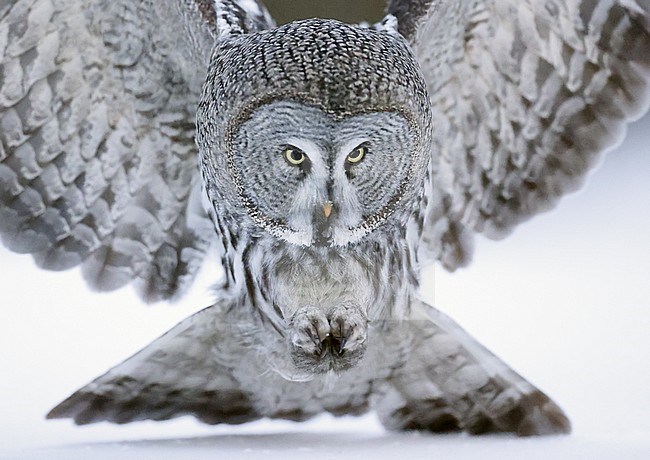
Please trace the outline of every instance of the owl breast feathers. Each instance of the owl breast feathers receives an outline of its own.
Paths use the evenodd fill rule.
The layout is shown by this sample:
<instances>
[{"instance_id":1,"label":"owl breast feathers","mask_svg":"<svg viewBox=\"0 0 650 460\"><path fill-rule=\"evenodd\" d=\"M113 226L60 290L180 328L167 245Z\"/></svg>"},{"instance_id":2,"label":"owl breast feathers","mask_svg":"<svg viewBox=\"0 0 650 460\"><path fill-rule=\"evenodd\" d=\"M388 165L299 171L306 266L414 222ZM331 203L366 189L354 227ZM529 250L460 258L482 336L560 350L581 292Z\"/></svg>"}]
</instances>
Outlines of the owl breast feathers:
<instances>
[{"instance_id":1,"label":"owl breast feathers","mask_svg":"<svg viewBox=\"0 0 650 460\"><path fill-rule=\"evenodd\" d=\"M388 0L386 19L371 27L315 18L278 26L258 0L141 0L11 0L0 8L0 236L10 250L32 254L39 266L56 271L79 266L92 289L112 290L132 282L145 301L176 298L188 288L210 247L216 247L224 272L212 305L184 321L131 358L73 394L49 413L50 418L72 417L78 423L162 420L190 413L206 423L240 423L262 417L302 420L322 412L355 415L374 408L388 429L544 434L569 432L569 420L549 398L495 357L451 320L418 298L422 267L437 262L451 271L470 262L474 234L500 239L522 221L553 206L562 195L577 188L601 154L621 139L625 124L647 110L650 78L650 6L630 0L515 1L511 0Z\"/></svg>"}]
</instances>

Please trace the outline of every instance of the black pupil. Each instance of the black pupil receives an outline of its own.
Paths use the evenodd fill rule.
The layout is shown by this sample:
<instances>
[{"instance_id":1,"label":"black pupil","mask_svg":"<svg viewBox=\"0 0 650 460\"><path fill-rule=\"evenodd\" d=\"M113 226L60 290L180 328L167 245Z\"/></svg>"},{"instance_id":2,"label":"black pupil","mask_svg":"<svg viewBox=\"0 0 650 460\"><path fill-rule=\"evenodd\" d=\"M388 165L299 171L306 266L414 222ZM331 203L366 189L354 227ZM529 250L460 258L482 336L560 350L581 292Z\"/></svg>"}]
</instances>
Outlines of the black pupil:
<instances>
[{"instance_id":1,"label":"black pupil","mask_svg":"<svg viewBox=\"0 0 650 460\"><path fill-rule=\"evenodd\" d=\"M291 150L290 154L289 154L291 159L296 162L301 161L303 157L303 153L301 151L295 150Z\"/></svg>"},{"instance_id":2,"label":"black pupil","mask_svg":"<svg viewBox=\"0 0 650 460\"><path fill-rule=\"evenodd\" d=\"M355 160L359 158L363 155L363 148L359 148L355 150L351 157L351 159Z\"/></svg>"}]
</instances>

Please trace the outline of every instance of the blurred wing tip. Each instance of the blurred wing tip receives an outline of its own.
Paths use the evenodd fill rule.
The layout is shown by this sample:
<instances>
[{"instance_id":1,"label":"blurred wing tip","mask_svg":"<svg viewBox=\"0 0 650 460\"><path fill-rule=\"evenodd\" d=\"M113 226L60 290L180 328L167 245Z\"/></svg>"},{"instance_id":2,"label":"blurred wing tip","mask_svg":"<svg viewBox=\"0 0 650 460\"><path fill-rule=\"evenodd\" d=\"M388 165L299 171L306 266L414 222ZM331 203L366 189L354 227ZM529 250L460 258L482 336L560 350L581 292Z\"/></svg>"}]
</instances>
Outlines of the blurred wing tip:
<instances>
[{"instance_id":1,"label":"blurred wing tip","mask_svg":"<svg viewBox=\"0 0 650 460\"><path fill-rule=\"evenodd\" d=\"M571 422L562 409L543 393L538 390L525 400L525 405L530 405L533 400L536 404L530 409L528 414L520 423L517 432L517 436L537 436L560 435L567 435L571 433L572 429Z\"/></svg>"},{"instance_id":2,"label":"blurred wing tip","mask_svg":"<svg viewBox=\"0 0 650 460\"><path fill-rule=\"evenodd\" d=\"M95 398L95 395L90 395L86 393L77 392L70 396L50 410L46 415L46 420L61 419L74 419L75 424L79 425L92 423L78 417L80 413L87 409L87 408Z\"/></svg>"},{"instance_id":3,"label":"blurred wing tip","mask_svg":"<svg viewBox=\"0 0 650 460\"><path fill-rule=\"evenodd\" d=\"M646 80L644 89L636 96L637 100L634 107L631 108L630 112L627 116L626 122L632 122L636 121L645 115L650 109L650 67L648 67L643 75ZM649 51L650 54L650 48Z\"/></svg>"}]
</instances>

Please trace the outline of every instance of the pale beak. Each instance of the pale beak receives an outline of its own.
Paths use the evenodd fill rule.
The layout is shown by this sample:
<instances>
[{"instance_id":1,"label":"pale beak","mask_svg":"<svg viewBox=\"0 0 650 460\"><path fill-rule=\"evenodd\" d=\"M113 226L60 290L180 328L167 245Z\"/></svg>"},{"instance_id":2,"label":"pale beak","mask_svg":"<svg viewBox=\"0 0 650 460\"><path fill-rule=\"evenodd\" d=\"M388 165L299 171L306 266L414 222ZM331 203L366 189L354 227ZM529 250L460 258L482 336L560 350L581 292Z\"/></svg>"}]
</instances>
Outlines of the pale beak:
<instances>
[{"instance_id":1,"label":"pale beak","mask_svg":"<svg viewBox=\"0 0 650 460\"><path fill-rule=\"evenodd\" d=\"M326 218L329 218L330 214L331 216L332 208L332 203L328 201L323 204L323 211Z\"/></svg>"}]
</instances>

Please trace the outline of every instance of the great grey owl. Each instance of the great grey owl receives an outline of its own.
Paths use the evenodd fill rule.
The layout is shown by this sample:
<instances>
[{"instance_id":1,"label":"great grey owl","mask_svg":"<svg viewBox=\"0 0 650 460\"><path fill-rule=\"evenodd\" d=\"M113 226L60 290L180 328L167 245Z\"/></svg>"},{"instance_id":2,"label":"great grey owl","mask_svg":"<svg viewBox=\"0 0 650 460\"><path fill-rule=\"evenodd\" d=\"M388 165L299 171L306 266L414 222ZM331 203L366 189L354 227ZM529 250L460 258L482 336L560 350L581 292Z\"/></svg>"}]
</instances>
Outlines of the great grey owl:
<instances>
[{"instance_id":1,"label":"great grey owl","mask_svg":"<svg viewBox=\"0 0 650 460\"><path fill-rule=\"evenodd\" d=\"M650 71L650 5L632 0L388 0L386 19L371 27L315 18L278 27L257 0L11 0L0 5L0 234L10 250L32 254L41 267L58 271L80 265L88 284L97 290L111 290L132 282L146 302L177 297L189 286L210 244L217 247L225 274L212 305L184 321L143 350L72 395L49 413L50 418L72 417L78 423L162 420L190 413L206 423L240 423L264 417L303 420L322 412L356 415L373 408L387 428L435 431L512 432L523 435L569 432L569 421L557 405L480 345L450 319L417 298L421 267L437 261L450 271L469 262L474 234L503 237L519 222L554 205L561 195L577 187L601 153L621 138L625 122L640 115L648 106Z\"/></svg>"}]
</instances>

